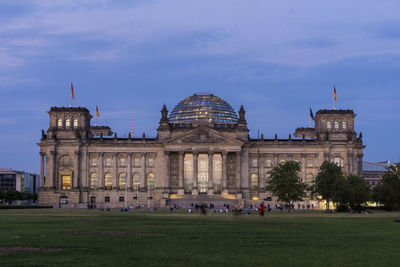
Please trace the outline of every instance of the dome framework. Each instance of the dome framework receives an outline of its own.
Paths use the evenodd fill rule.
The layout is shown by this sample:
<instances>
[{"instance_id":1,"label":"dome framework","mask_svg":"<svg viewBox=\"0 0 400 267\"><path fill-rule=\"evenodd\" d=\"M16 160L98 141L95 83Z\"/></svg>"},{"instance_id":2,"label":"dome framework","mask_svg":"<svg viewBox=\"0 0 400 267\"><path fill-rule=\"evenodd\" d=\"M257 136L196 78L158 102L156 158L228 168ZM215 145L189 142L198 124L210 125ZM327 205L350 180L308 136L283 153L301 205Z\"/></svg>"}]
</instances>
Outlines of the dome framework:
<instances>
[{"instance_id":1,"label":"dome framework","mask_svg":"<svg viewBox=\"0 0 400 267\"><path fill-rule=\"evenodd\" d=\"M212 94L195 94L191 96L186 98L177 104L174 108L170 114L169 119L169 123L189 124L200 121L205 121L216 124L238 124L238 118L237 114L229 104L224 100Z\"/></svg>"}]
</instances>

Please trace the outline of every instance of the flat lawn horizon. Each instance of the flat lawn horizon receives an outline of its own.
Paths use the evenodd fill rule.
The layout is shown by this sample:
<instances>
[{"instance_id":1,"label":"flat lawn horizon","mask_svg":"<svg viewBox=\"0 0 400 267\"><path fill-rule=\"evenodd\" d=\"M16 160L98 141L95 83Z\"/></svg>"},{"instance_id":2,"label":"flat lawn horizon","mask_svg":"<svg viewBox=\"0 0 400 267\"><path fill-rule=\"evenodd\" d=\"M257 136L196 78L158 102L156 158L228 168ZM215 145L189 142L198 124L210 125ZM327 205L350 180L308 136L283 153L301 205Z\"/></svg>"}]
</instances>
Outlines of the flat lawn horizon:
<instances>
[{"instance_id":1,"label":"flat lawn horizon","mask_svg":"<svg viewBox=\"0 0 400 267\"><path fill-rule=\"evenodd\" d=\"M235 217L231 214L210 213L205 217L196 213L192 214L181 212L170 214L166 210L121 212L117 210L107 211L87 210L41 209L39 210L0 210L0 266L35 266L39 265L82 266L127 266L302 266L398 266L400 262L400 224L393 221L400 218L400 212L388 212L380 211L372 214L326 213L317 211L303 212L267 212L263 221L256 213Z\"/></svg>"}]
</instances>

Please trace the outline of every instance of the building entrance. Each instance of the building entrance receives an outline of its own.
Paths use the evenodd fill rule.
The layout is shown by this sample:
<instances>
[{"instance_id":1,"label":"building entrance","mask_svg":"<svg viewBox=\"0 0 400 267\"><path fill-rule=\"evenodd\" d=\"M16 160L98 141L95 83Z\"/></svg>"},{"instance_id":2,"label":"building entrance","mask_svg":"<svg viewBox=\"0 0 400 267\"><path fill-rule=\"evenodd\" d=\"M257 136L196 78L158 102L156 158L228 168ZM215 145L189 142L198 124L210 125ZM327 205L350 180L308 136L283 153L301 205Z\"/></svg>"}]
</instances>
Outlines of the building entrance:
<instances>
[{"instance_id":1,"label":"building entrance","mask_svg":"<svg viewBox=\"0 0 400 267\"><path fill-rule=\"evenodd\" d=\"M199 193L207 193L208 189L208 164L208 154L199 154L198 159L198 187Z\"/></svg>"}]
</instances>

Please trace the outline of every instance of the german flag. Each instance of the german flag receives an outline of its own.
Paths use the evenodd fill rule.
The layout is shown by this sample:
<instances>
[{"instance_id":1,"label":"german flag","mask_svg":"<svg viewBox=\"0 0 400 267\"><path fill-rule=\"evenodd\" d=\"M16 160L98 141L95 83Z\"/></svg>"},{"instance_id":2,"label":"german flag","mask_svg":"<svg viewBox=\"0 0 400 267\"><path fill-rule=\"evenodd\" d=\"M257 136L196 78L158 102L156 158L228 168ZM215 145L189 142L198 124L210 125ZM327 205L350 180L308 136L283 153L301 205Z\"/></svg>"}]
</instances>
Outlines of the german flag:
<instances>
[{"instance_id":1,"label":"german flag","mask_svg":"<svg viewBox=\"0 0 400 267\"><path fill-rule=\"evenodd\" d=\"M96 113L97 117L101 116L99 114L98 106L96 104Z\"/></svg>"},{"instance_id":2,"label":"german flag","mask_svg":"<svg viewBox=\"0 0 400 267\"><path fill-rule=\"evenodd\" d=\"M337 95L336 90L334 85L334 98L336 102L337 100Z\"/></svg>"},{"instance_id":3,"label":"german flag","mask_svg":"<svg viewBox=\"0 0 400 267\"><path fill-rule=\"evenodd\" d=\"M73 101L74 99L74 94L73 85L71 81L71 95Z\"/></svg>"}]
</instances>

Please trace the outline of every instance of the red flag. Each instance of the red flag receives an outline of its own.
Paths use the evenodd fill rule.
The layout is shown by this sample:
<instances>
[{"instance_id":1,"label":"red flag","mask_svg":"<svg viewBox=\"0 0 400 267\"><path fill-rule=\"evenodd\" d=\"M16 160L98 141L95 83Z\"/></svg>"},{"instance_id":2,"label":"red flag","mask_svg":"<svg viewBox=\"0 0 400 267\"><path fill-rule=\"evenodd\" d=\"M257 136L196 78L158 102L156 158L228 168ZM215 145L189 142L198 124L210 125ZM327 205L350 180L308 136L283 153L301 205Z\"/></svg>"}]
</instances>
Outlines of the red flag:
<instances>
[{"instance_id":1,"label":"red flag","mask_svg":"<svg viewBox=\"0 0 400 267\"><path fill-rule=\"evenodd\" d=\"M71 81L71 92L72 100L74 100L74 94L73 85Z\"/></svg>"},{"instance_id":2,"label":"red flag","mask_svg":"<svg viewBox=\"0 0 400 267\"><path fill-rule=\"evenodd\" d=\"M337 95L336 90L334 85L334 98L336 102L337 100Z\"/></svg>"},{"instance_id":3,"label":"red flag","mask_svg":"<svg viewBox=\"0 0 400 267\"><path fill-rule=\"evenodd\" d=\"M96 106L96 113L97 117L101 116L99 115L99 111L97 105Z\"/></svg>"}]
</instances>

